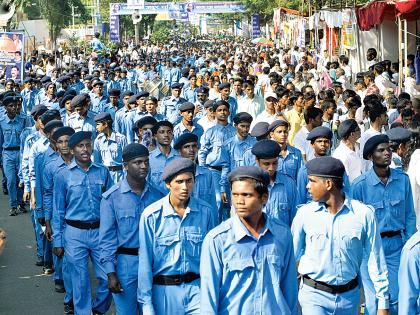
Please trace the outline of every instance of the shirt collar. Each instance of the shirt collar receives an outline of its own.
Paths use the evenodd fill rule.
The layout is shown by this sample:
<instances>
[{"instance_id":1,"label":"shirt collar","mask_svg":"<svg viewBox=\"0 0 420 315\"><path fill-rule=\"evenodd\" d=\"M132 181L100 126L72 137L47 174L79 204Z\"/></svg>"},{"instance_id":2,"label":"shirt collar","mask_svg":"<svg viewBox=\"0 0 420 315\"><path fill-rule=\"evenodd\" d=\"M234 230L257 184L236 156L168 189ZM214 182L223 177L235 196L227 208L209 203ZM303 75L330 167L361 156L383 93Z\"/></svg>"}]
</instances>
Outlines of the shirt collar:
<instances>
[{"instance_id":1,"label":"shirt collar","mask_svg":"<svg viewBox=\"0 0 420 315\"><path fill-rule=\"evenodd\" d=\"M175 215L178 215L176 211L175 211L173 207L170 203L169 199L170 193L168 193L163 199L162 209L162 213L164 217ZM194 202L193 198L190 197L189 203L186 209L185 210L184 217L188 215L191 211L198 211L198 206L195 206L195 202Z\"/></svg>"},{"instance_id":2,"label":"shirt collar","mask_svg":"<svg viewBox=\"0 0 420 315\"><path fill-rule=\"evenodd\" d=\"M68 165L69 169L72 169L77 167L78 168L84 171L76 162L74 156L70 164ZM89 171L91 167L96 167L96 165L92 162L87 171Z\"/></svg>"},{"instance_id":3,"label":"shirt collar","mask_svg":"<svg viewBox=\"0 0 420 315\"><path fill-rule=\"evenodd\" d=\"M341 209L338 211L340 212L344 209L346 208L350 210L350 211L354 211L351 204L351 199L350 199L346 197L343 204ZM328 211L324 202L316 202L316 209L315 207L314 211L320 211L322 210L328 212Z\"/></svg>"},{"instance_id":4,"label":"shirt collar","mask_svg":"<svg viewBox=\"0 0 420 315\"><path fill-rule=\"evenodd\" d=\"M122 180L121 180L120 184L120 188L122 193L132 192L135 193L132 189L128 182L126 178ZM150 187L147 181L145 181L145 184L141 195L143 196L146 192L150 190Z\"/></svg>"},{"instance_id":5,"label":"shirt collar","mask_svg":"<svg viewBox=\"0 0 420 315\"><path fill-rule=\"evenodd\" d=\"M253 239L256 239L249 231L244 225L241 221L238 215L235 214L232 219L232 228L235 240L237 242L247 236ZM268 230L270 232L273 228L270 222L270 221L264 213L263 214L264 218L265 217L266 221L265 225L262 229L260 233L260 237L266 234Z\"/></svg>"}]
</instances>

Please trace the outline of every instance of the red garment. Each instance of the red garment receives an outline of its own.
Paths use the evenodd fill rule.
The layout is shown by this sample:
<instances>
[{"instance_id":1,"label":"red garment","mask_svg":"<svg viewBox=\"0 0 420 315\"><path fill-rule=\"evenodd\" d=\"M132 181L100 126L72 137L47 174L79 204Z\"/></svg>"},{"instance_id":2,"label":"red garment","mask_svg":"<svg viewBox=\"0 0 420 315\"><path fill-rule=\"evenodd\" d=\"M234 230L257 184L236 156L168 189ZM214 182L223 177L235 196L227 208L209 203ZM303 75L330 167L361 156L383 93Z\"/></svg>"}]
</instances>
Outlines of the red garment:
<instances>
[{"instance_id":1,"label":"red garment","mask_svg":"<svg viewBox=\"0 0 420 315\"><path fill-rule=\"evenodd\" d=\"M368 85L365 95L366 96L373 94L380 94L380 90L379 89L376 85L377 84L372 83L369 87Z\"/></svg>"},{"instance_id":2,"label":"red garment","mask_svg":"<svg viewBox=\"0 0 420 315\"><path fill-rule=\"evenodd\" d=\"M387 4L386 2L373 2L365 7L356 8L355 13L356 11L356 15L358 22L359 28L363 31L367 31L377 25L381 24L383 20L384 16L384 11Z\"/></svg>"}]
</instances>

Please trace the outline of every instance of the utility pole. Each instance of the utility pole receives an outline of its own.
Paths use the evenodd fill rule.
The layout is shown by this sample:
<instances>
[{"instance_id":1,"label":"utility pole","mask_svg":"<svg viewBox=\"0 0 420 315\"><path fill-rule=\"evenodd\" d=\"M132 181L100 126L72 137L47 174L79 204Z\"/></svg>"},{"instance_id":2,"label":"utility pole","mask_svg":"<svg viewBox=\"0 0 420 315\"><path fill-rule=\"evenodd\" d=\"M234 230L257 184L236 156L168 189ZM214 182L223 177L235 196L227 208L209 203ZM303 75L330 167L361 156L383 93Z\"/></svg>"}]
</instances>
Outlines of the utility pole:
<instances>
[{"instance_id":1,"label":"utility pole","mask_svg":"<svg viewBox=\"0 0 420 315\"><path fill-rule=\"evenodd\" d=\"M75 5L71 4L72 14L72 28L73 32L75 28L75 15L74 6Z\"/></svg>"}]
</instances>

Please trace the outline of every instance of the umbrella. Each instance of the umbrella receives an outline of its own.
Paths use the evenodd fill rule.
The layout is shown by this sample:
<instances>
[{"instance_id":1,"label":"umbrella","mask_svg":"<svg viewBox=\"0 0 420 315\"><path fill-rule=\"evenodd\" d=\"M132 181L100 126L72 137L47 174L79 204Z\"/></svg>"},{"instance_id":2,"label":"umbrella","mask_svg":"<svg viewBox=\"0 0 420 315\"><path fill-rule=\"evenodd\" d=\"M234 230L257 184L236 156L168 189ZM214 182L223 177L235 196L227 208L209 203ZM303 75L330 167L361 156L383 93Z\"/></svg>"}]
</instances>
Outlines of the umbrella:
<instances>
[{"instance_id":1,"label":"umbrella","mask_svg":"<svg viewBox=\"0 0 420 315\"><path fill-rule=\"evenodd\" d=\"M255 39L251 42L259 46L266 46L273 47L274 45L272 41L267 38L260 37L258 38Z\"/></svg>"}]
</instances>

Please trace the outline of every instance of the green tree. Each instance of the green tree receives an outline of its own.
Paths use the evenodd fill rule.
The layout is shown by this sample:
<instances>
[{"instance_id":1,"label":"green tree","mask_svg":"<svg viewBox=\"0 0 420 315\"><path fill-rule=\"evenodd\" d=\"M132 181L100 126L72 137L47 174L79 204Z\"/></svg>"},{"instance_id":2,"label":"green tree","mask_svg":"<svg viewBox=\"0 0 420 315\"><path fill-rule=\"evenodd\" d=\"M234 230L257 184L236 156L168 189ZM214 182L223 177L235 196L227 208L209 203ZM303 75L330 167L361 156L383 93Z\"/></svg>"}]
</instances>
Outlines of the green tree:
<instances>
[{"instance_id":1,"label":"green tree","mask_svg":"<svg viewBox=\"0 0 420 315\"><path fill-rule=\"evenodd\" d=\"M66 26L71 24L72 14L72 6L74 7L74 11L78 14L80 14L80 20L85 23L89 17L87 14L85 6L81 2L80 0L70 0L66 1L58 0L39 0L39 7L42 17L47 21L49 29L49 34L51 42L54 49L55 47L56 40L60 34L62 29Z\"/></svg>"}]
</instances>

